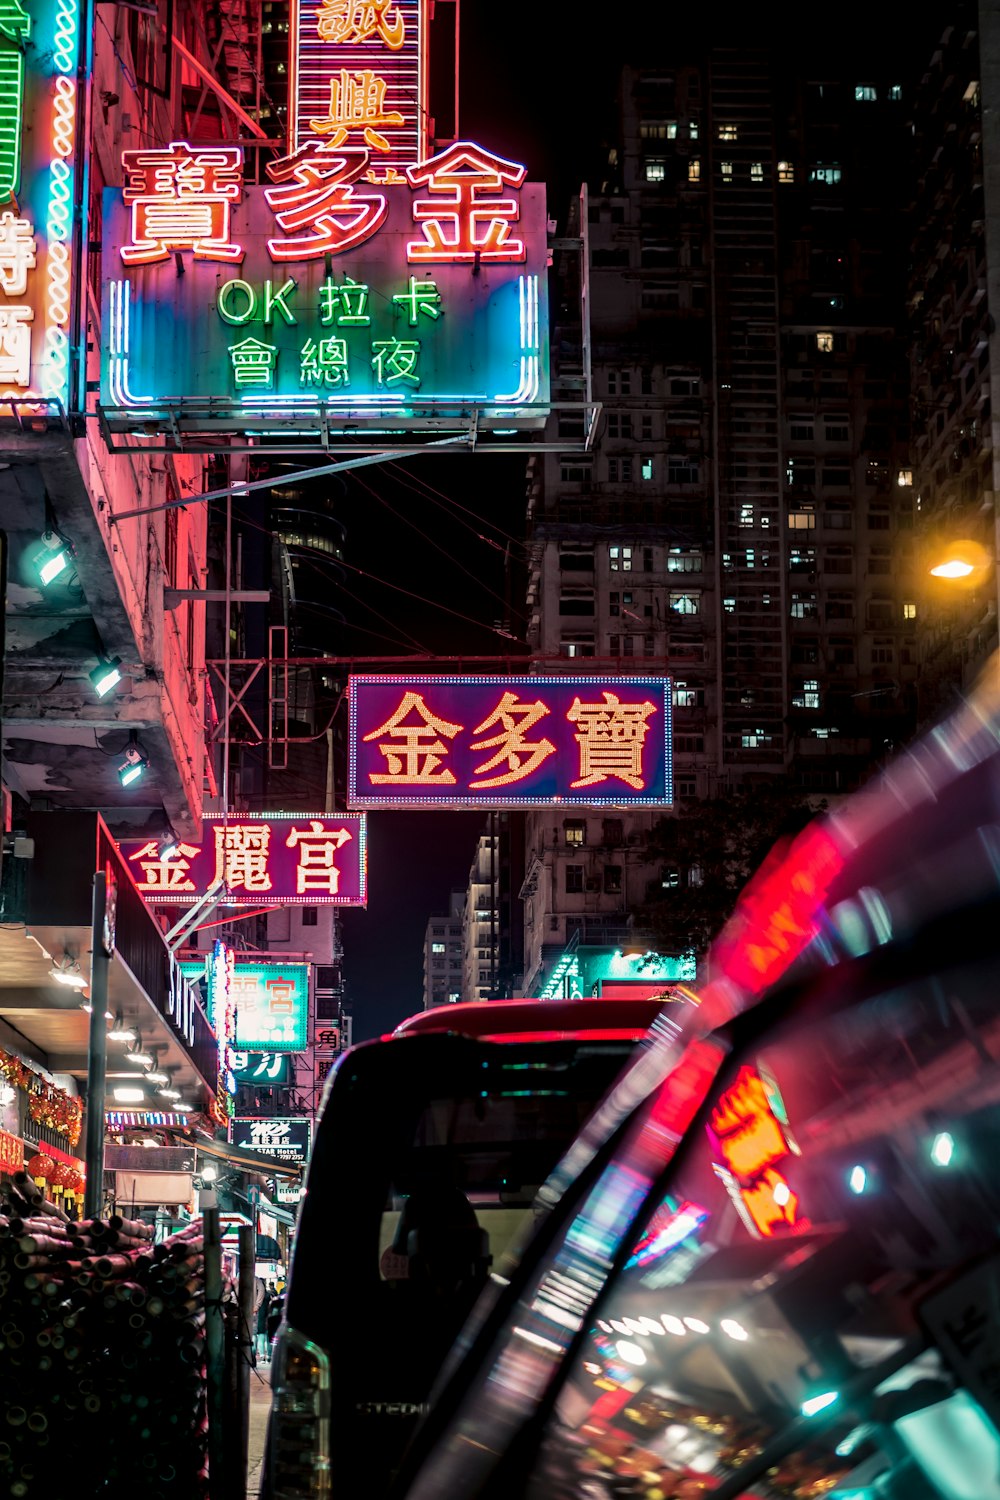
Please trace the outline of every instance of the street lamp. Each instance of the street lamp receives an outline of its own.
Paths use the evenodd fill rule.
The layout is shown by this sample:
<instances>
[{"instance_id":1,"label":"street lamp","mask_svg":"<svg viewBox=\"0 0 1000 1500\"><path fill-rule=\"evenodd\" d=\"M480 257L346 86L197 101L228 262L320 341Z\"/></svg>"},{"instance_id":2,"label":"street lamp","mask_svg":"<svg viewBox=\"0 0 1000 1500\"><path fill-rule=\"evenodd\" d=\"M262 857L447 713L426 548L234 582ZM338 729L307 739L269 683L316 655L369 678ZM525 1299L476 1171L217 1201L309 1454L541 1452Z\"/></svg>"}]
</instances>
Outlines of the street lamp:
<instances>
[{"instance_id":1,"label":"street lamp","mask_svg":"<svg viewBox=\"0 0 1000 1500\"><path fill-rule=\"evenodd\" d=\"M930 576L951 582L956 582L968 587L974 587L984 578L990 565L990 555L982 544L972 539L965 538L946 543L942 548L936 560L928 570Z\"/></svg>"}]
</instances>

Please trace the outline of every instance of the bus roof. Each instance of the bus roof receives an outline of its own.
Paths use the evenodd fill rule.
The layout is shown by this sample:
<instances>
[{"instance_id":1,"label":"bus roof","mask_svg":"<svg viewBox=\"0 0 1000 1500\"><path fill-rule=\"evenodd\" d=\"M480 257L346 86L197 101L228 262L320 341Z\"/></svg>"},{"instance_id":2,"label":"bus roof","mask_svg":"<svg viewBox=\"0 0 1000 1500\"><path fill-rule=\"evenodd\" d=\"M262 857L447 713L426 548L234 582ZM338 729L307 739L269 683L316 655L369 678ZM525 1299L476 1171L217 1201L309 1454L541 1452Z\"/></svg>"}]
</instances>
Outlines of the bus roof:
<instances>
[{"instance_id":1,"label":"bus roof","mask_svg":"<svg viewBox=\"0 0 1000 1500\"><path fill-rule=\"evenodd\" d=\"M437 1006L404 1020L393 1032L395 1037L434 1032L449 1032L494 1041L556 1040L584 1035L596 1039L641 1040L665 1004L695 999L693 993L682 986L671 986L656 998L612 1000L553 1000L525 999L455 1003Z\"/></svg>"}]
</instances>

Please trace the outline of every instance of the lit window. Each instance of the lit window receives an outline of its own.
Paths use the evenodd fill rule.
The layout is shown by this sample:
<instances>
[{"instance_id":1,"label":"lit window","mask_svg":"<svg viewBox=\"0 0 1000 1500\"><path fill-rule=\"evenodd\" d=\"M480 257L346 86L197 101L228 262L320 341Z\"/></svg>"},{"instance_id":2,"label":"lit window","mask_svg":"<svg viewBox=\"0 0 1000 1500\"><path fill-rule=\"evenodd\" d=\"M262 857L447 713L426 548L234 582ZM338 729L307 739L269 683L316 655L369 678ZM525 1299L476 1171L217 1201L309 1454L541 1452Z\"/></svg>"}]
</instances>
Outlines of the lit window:
<instances>
[{"instance_id":1,"label":"lit window","mask_svg":"<svg viewBox=\"0 0 1000 1500\"><path fill-rule=\"evenodd\" d=\"M763 162L752 162L750 165L750 177L753 182L763 182L764 179Z\"/></svg>"},{"instance_id":2,"label":"lit window","mask_svg":"<svg viewBox=\"0 0 1000 1500\"><path fill-rule=\"evenodd\" d=\"M809 181L821 185L838 185L841 180L841 171L840 166L819 164L815 164L809 168Z\"/></svg>"},{"instance_id":3,"label":"lit window","mask_svg":"<svg viewBox=\"0 0 1000 1500\"><path fill-rule=\"evenodd\" d=\"M560 642L560 654L568 658L587 657L593 657L595 653L595 640L593 634L562 635Z\"/></svg>"},{"instance_id":4,"label":"lit window","mask_svg":"<svg viewBox=\"0 0 1000 1500\"><path fill-rule=\"evenodd\" d=\"M673 612L684 615L696 615L700 613L700 594L692 593L670 592L669 597L669 607Z\"/></svg>"},{"instance_id":5,"label":"lit window","mask_svg":"<svg viewBox=\"0 0 1000 1500\"><path fill-rule=\"evenodd\" d=\"M903 607L903 619L908 620L916 619L917 614L917 607L915 603L911 602L904 602Z\"/></svg>"},{"instance_id":6,"label":"lit window","mask_svg":"<svg viewBox=\"0 0 1000 1500\"><path fill-rule=\"evenodd\" d=\"M898 487L912 487L913 483L913 473L912 469L900 469L897 473L897 483Z\"/></svg>"},{"instance_id":7,"label":"lit window","mask_svg":"<svg viewBox=\"0 0 1000 1500\"><path fill-rule=\"evenodd\" d=\"M614 544L609 547L609 565L611 571L632 571L632 547Z\"/></svg>"},{"instance_id":8,"label":"lit window","mask_svg":"<svg viewBox=\"0 0 1000 1500\"><path fill-rule=\"evenodd\" d=\"M733 163L730 161L722 161L720 164L720 171L723 182L731 182L733 179Z\"/></svg>"},{"instance_id":9,"label":"lit window","mask_svg":"<svg viewBox=\"0 0 1000 1500\"><path fill-rule=\"evenodd\" d=\"M654 478L654 463L652 457L648 458L643 458L641 462L641 479L648 482Z\"/></svg>"},{"instance_id":10,"label":"lit window","mask_svg":"<svg viewBox=\"0 0 1000 1500\"><path fill-rule=\"evenodd\" d=\"M789 161L779 161L777 164L777 170L778 182L784 184L790 184L794 183L794 164Z\"/></svg>"},{"instance_id":11,"label":"lit window","mask_svg":"<svg viewBox=\"0 0 1000 1500\"><path fill-rule=\"evenodd\" d=\"M735 613L736 609L736 602L735 597L729 596L723 598L723 604L724 612L731 613Z\"/></svg>"},{"instance_id":12,"label":"lit window","mask_svg":"<svg viewBox=\"0 0 1000 1500\"><path fill-rule=\"evenodd\" d=\"M743 748L755 748L767 746L771 743L773 737L761 728L744 732L741 736L741 744Z\"/></svg>"},{"instance_id":13,"label":"lit window","mask_svg":"<svg viewBox=\"0 0 1000 1500\"><path fill-rule=\"evenodd\" d=\"M818 680L805 680L793 694L792 700L793 706L808 709L819 709L820 703L819 684Z\"/></svg>"},{"instance_id":14,"label":"lit window","mask_svg":"<svg viewBox=\"0 0 1000 1500\"><path fill-rule=\"evenodd\" d=\"M900 102L903 96L902 85L894 84L896 85L890 85L887 91L887 98L892 102Z\"/></svg>"},{"instance_id":15,"label":"lit window","mask_svg":"<svg viewBox=\"0 0 1000 1500\"><path fill-rule=\"evenodd\" d=\"M699 137L699 122L693 119L689 124L689 138L696 141Z\"/></svg>"},{"instance_id":16,"label":"lit window","mask_svg":"<svg viewBox=\"0 0 1000 1500\"><path fill-rule=\"evenodd\" d=\"M665 181L666 175L666 164L664 158L647 158L644 165L645 169L645 181L653 183L659 183Z\"/></svg>"},{"instance_id":17,"label":"lit window","mask_svg":"<svg viewBox=\"0 0 1000 1500\"><path fill-rule=\"evenodd\" d=\"M794 530L811 530L815 528L816 520L814 510L801 510L789 511L788 518L788 528Z\"/></svg>"},{"instance_id":18,"label":"lit window","mask_svg":"<svg viewBox=\"0 0 1000 1500\"><path fill-rule=\"evenodd\" d=\"M818 352L823 353L832 353L834 350L834 334L831 332L816 332L816 347Z\"/></svg>"},{"instance_id":19,"label":"lit window","mask_svg":"<svg viewBox=\"0 0 1000 1500\"><path fill-rule=\"evenodd\" d=\"M857 84L855 87L855 98L856 102L874 102L877 98L877 92L875 86L870 84Z\"/></svg>"},{"instance_id":20,"label":"lit window","mask_svg":"<svg viewBox=\"0 0 1000 1500\"><path fill-rule=\"evenodd\" d=\"M815 594L800 594L793 592L791 596L790 609L790 617L800 619L817 618L818 612L817 598Z\"/></svg>"},{"instance_id":21,"label":"lit window","mask_svg":"<svg viewBox=\"0 0 1000 1500\"><path fill-rule=\"evenodd\" d=\"M432 954L444 954L446 951L446 946L444 942L432 942L431 949Z\"/></svg>"},{"instance_id":22,"label":"lit window","mask_svg":"<svg viewBox=\"0 0 1000 1500\"><path fill-rule=\"evenodd\" d=\"M566 845L582 846L585 842L586 824L584 820L574 820L564 822L565 841Z\"/></svg>"},{"instance_id":23,"label":"lit window","mask_svg":"<svg viewBox=\"0 0 1000 1500\"><path fill-rule=\"evenodd\" d=\"M704 700L704 694L703 689L691 686L684 682L676 682L673 691L673 702L675 706L683 708L693 708L702 707Z\"/></svg>"},{"instance_id":24,"label":"lit window","mask_svg":"<svg viewBox=\"0 0 1000 1500\"><path fill-rule=\"evenodd\" d=\"M677 548L671 548L667 558L667 572L701 572L703 568L703 555L699 552L683 552Z\"/></svg>"},{"instance_id":25,"label":"lit window","mask_svg":"<svg viewBox=\"0 0 1000 1500\"><path fill-rule=\"evenodd\" d=\"M689 159L688 166L688 182L693 183L700 181L700 159L696 157Z\"/></svg>"},{"instance_id":26,"label":"lit window","mask_svg":"<svg viewBox=\"0 0 1000 1500\"><path fill-rule=\"evenodd\" d=\"M731 141L735 142L738 138L738 126L734 123L720 124L718 128L718 139L724 141Z\"/></svg>"},{"instance_id":27,"label":"lit window","mask_svg":"<svg viewBox=\"0 0 1000 1500\"><path fill-rule=\"evenodd\" d=\"M672 139L676 138L677 128L676 121L656 120L642 120L640 124L640 139Z\"/></svg>"},{"instance_id":28,"label":"lit window","mask_svg":"<svg viewBox=\"0 0 1000 1500\"><path fill-rule=\"evenodd\" d=\"M748 502L744 502L740 505L738 526L742 529L753 528L755 523L754 510L753 504Z\"/></svg>"}]
</instances>

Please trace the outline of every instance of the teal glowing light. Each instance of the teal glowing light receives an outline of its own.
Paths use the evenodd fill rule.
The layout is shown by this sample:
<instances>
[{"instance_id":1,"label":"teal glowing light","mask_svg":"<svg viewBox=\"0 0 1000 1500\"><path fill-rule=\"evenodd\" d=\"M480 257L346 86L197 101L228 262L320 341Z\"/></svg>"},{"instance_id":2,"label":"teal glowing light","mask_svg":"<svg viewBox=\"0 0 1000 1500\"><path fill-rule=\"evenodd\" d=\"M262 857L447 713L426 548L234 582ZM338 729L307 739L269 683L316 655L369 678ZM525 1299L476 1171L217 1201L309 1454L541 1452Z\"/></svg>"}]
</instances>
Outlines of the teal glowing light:
<instances>
[{"instance_id":1,"label":"teal glowing light","mask_svg":"<svg viewBox=\"0 0 1000 1500\"><path fill-rule=\"evenodd\" d=\"M87 675L99 699L103 697L115 686L121 681L120 658L115 657L108 661L103 661Z\"/></svg>"},{"instance_id":2,"label":"teal glowing light","mask_svg":"<svg viewBox=\"0 0 1000 1500\"><path fill-rule=\"evenodd\" d=\"M144 763L140 761L129 765L120 772L120 780L123 787L130 785L141 777L145 768Z\"/></svg>"},{"instance_id":3,"label":"teal glowing light","mask_svg":"<svg viewBox=\"0 0 1000 1500\"><path fill-rule=\"evenodd\" d=\"M803 1416L811 1417L828 1408L839 1400L839 1392L834 1390L823 1392L808 1398L801 1403L800 1410Z\"/></svg>"},{"instance_id":4,"label":"teal glowing light","mask_svg":"<svg viewBox=\"0 0 1000 1500\"><path fill-rule=\"evenodd\" d=\"M58 543L50 554L39 566L39 579L42 586L46 587L68 570L70 566L70 553L68 548Z\"/></svg>"},{"instance_id":5,"label":"teal glowing light","mask_svg":"<svg viewBox=\"0 0 1000 1500\"><path fill-rule=\"evenodd\" d=\"M855 1164L849 1173L848 1182L851 1191L857 1195L862 1195L865 1191L868 1184L868 1175L864 1166L860 1164Z\"/></svg>"},{"instance_id":6,"label":"teal glowing light","mask_svg":"<svg viewBox=\"0 0 1000 1500\"><path fill-rule=\"evenodd\" d=\"M939 1132L934 1138L931 1147L930 1154L932 1162L936 1165L943 1168L948 1167L953 1160L955 1145L952 1135L948 1132Z\"/></svg>"}]
</instances>

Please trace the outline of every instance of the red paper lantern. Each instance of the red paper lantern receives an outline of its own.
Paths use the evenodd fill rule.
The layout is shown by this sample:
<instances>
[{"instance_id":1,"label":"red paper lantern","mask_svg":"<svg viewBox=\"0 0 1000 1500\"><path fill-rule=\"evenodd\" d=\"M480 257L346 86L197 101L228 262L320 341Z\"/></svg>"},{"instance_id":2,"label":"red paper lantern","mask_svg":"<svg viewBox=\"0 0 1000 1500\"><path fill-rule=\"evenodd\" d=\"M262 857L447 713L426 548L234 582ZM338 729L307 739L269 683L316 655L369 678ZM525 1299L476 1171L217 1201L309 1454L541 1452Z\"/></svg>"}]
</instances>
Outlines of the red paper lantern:
<instances>
[{"instance_id":1,"label":"red paper lantern","mask_svg":"<svg viewBox=\"0 0 1000 1500\"><path fill-rule=\"evenodd\" d=\"M42 1153L36 1153L27 1164L27 1171L38 1186L44 1186L45 1181L51 1178L56 1169L56 1164L52 1158Z\"/></svg>"},{"instance_id":2,"label":"red paper lantern","mask_svg":"<svg viewBox=\"0 0 1000 1500\"><path fill-rule=\"evenodd\" d=\"M72 1190L76 1195L80 1196L84 1193L85 1185L85 1178L83 1174L76 1170L73 1177Z\"/></svg>"},{"instance_id":3,"label":"red paper lantern","mask_svg":"<svg viewBox=\"0 0 1000 1500\"><path fill-rule=\"evenodd\" d=\"M64 1162L57 1162L50 1176L50 1182L52 1186L63 1190L67 1189L74 1174L71 1166Z\"/></svg>"}]
</instances>

